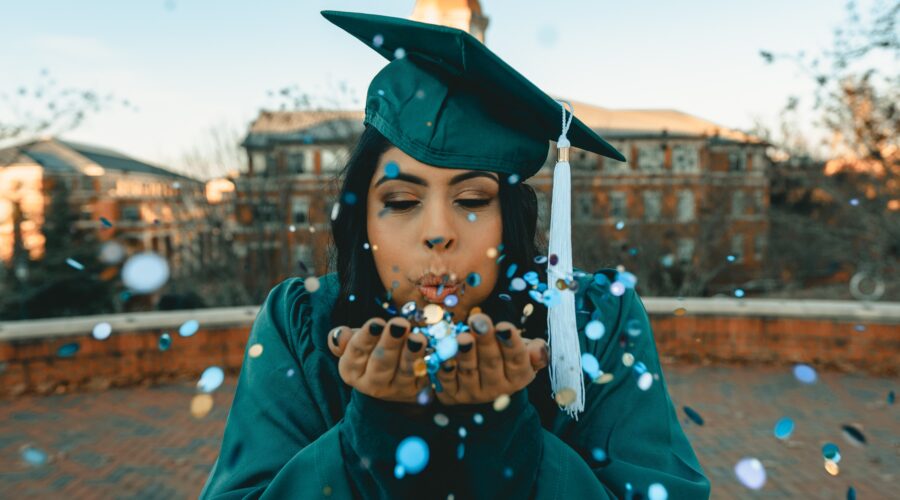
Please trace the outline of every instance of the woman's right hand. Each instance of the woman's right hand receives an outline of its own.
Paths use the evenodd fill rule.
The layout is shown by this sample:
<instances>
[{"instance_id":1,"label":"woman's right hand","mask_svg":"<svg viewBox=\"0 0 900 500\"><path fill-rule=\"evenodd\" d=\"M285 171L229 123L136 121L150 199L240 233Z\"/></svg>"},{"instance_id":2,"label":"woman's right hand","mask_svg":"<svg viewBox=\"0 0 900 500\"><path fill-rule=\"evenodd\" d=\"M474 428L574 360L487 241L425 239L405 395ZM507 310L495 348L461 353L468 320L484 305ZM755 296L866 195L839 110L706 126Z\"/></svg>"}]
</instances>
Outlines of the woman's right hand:
<instances>
[{"instance_id":1,"label":"woman's right hand","mask_svg":"<svg viewBox=\"0 0 900 500\"><path fill-rule=\"evenodd\" d=\"M339 326L329 332L328 344L333 354L339 357L339 373L346 384L369 396L388 401L415 403L419 390L430 385L427 376L417 378L414 373L414 364L417 359L424 359L426 343L425 337L419 333L410 333L410 324L405 318L393 318L386 323L381 318L372 318L359 329L352 329L346 326Z\"/></svg>"}]
</instances>

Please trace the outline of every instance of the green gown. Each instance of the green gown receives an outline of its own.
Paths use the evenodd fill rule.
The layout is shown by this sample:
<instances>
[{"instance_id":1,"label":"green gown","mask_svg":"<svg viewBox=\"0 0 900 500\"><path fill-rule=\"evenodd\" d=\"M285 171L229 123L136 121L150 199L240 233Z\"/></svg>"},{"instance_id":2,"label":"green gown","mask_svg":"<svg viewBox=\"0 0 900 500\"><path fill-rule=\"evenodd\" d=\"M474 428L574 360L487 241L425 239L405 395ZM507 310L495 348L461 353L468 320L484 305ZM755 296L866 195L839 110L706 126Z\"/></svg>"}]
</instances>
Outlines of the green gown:
<instances>
[{"instance_id":1,"label":"green gown","mask_svg":"<svg viewBox=\"0 0 900 500\"><path fill-rule=\"evenodd\" d=\"M338 374L338 361L325 344L331 325L330 312L339 286L334 273L320 278L320 288L314 294L305 290L303 278L289 278L272 289L252 326L248 345L263 344L263 355L244 360L219 455L200 498L513 498L562 499L647 498L648 488L658 482L672 499L708 499L710 485L681 427L666 388L646 311L632 288L617 298L587 275L580 280L576 299L582 352L595 355L603 372L614 376L606 384L586 383L585 411L574 421L551 400L547 370L543 370L530 386L513 395L508 408L497 413L490 404L447 407L393 403L371 398L346 386ZM397 445L408 436L419 436L429 445L430 459L422 472L395 477ZM597 340L586 339L582 329L593 318L602 322L606 333ZM660 375L646 391L638 387L639 362L649 373ZM434 414L440 412L450 421L444 427L435 423ZM635 357L632 367L622 363L626 351ZM615 270L601 270L608 276L614 276Z\"/></svg>"}]
</instances>

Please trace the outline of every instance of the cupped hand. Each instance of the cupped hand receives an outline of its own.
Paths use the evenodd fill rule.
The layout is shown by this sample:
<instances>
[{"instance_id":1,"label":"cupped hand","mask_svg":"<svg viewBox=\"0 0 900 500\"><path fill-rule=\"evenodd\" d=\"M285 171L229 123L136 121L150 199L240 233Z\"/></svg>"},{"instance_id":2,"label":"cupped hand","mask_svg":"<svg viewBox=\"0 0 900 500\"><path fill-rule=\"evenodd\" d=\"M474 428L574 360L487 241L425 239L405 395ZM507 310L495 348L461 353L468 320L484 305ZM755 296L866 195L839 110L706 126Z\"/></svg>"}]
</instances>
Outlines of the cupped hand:
<instances>
[{"instance_id":1,"label":"cupped hand","mask_svg":"<svg viewBox=\"0 0 900 500\"><path fill-rule=\"evenodd\" d=\"M335 327L329 334L328 344L333 354L339 357L339 373L345 383L368 396L389 401L414 403L419 391L429 385L427 377L416 377L413 368L416 361L425 357L426 338L421 333L410 333L410 324L405 318L393 318L386 323L381 318L372 318L359 329L352 329L346 326Z\"/></svg>"},{"instance_id":2,"label":"cupped hand","mask_svg":"<svg viewBox=\"0 0 900 500\"><path fill-rule=\"evenodd\" d=\"M435 393L438 400L445 404L472 404L492 402L502 395L510 395L527 386L536 376L537 372L547 366L550 352L544 339L524 339L519 329L509 322L501 322L494 326L488 315L477 313L467 320L471 332L462 333L457 336L459 347L457 355L445 363L438 373L443 390Z\"/></svg>"}]
</instances>

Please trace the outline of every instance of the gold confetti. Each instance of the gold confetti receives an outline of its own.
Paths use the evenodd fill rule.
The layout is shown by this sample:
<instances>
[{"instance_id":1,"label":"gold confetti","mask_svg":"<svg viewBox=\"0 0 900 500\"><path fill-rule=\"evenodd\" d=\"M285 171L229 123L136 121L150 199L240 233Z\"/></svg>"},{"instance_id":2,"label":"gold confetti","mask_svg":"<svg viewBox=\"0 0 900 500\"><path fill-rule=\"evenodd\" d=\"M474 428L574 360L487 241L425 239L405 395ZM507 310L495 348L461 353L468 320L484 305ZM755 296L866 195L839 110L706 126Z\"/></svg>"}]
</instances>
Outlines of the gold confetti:
<instances>
[{"instance_id":1,"label":"gold confetti","mask_svg":"<svg viewBox=\"0 0 900 500\"><path fill-rule=\"evenodd\" d=\"M314 277L309 277L304 280L304 286L308 292L313 293L317 291L320 287L320 282L318 278Z\"/></svg>"},{"instance_id":2,"label":"gold confetti","mask_svg":"<svg viewBox=\"0 0 900 500\"><path fill-rule=\"evenodd\" d=\"M825 460L825 469L830 475L835 476L839 474L839 467L837 463L831 460Z\"/></svg>"},{"instance_id":3,"label":"gold confetti","mask_svg":"<svg viewBox=\"0 0 900 500\"><path fill-rule=\"evenodd\" d=\"M686 309L683 307L679 307L674 310L673 313L676 316L684 316L686 313Z\"/></svg>"},{"instance_id":4,"label":"gold confetti","mask_svg":"<svg viewBox=\"0 0 900 500\"><path fill-rule=\"evenodd\" d=\"M523 310L523 315L527 317L531 315L533 313L534 307L532 303L527 303L529 304L526 304Z\"/></svg>"},{"instance_id":5,"label":"gold confetti","mask_svg":"<svg viewBox=\"0 0 900 500\"><path fill-rule=\"evenodd\" d=\"M423 358L418 358L414 363L413 367L414 373L416 377L424 377L427 373L427 366Z\"/></svg>"},{"instance_id":6,"label":"gold confetti","mask_svg":"<svg viewBox=\"0 0 900 500\"><path fill-rule=\"evenodd\" d=\"M249 349L248 353L251 358L255 358L259 357L262 353L263 351L263 347L261 344L257 343L258 344L253 344Z\"/></svg>"},{"instance_id":7,"label":"gold confetti","mask_svg":"<svg viewBox=\"0 0 900 500\"><path fill-rule=\"evenodd\" d=\"M497 249L492 247L488 249L486 253L488 258L492 258L492 259L497 257L498 253Z\"/></svg>"},{"instance_id":8,"label":"gold confetti","mask_svg":"<svg viewBox=\"0 0 900 500\"><path fill-rule=\"evenodd\" d=\"M601 384L601 385L606 384L610 382L614 379L614 375L611 373L603 373L603 374L599 376L595 381L594 379L594 383Z\"/></svg>"},{"instance_id":9,"label":"gold confetti","mask_svg":"<svg viewBox=\"0 0 900 500\"><path fill-rule=\"evenodd\" d=\"M497 397L493 403L493 407L495 411L500 412L506 409L510 403L510 399L509 395L504 394Z\"/></svg>"},{"instance_id":10,"label":"gold confetti","mask_svg":"<svg viewBox=\"0 0 900 500\"><path fill-rule=\"evenodd\" d=\"M373 244L371 247L373 251L377 251L378 250L378 246L377 244Z\"/></svg>"},{"instance_id":11,"label":"gold confetti","mask_svg":"<svg viewBox=\"0 0 900 500\"><path fill-rule=\"evenodd\" d=\"M204 418L212 409L214 402L212 395L203 393L205 394L198 394L193 397L190 408L191 413L195 418L200 419Z\"/></svg>"},{"instance_id":12,"label":"gold confetti","mask_svg":"<svg viewBox=\"0 0 900 500\"><path fill-rule=\"evenodd\" d=\"M565 290L567 287L566 281L562 279L558 279L555 284L557 289L561 290Z\"/></svg>"},{"instance_id":13,"label":"gold confetti","mask_svg":"<svg viewBox=\"0 0 900 500\"><path fill-rule=\"evenodd\" d=\"M423 313L426 324L435 324L441 321L444 315L444 311L442 307L436 304L429 304L423 309Z\"/></svg>"},{"instance_id":14,"label":"gold confetti","mask_svg":"<svg viewBox=\"0 0 900 500\"><path fill-rule=\"evenodd\" d=\"M439 426L440 427L446 427L449 423L449 419L445 414L441 413L436 413L433 418L435 424Z\"/></svg>"},{"instance_id":15,"label":"gold confetti","mask_svg":"<svg viewBox=\"0 0 900 500\"><path fill-rule=\"evenodd\" d=\"M573 389L566 387L568 388L564 388L555 394L555 399L557 403L561 406L567 406L576 400L576 393Z\"/></svg>"},{"instance_id":16,"label":"gold confetti","mask_svg":"<svg viewBox=\"0 0 900 500\"><path fill-rule=\"evenodd\" d=\"M634 362L634 358L633 354L629 353L624 353L622 357L622 363L627 367L628 367L632 366Z\"/></svg>"}]
</instances>

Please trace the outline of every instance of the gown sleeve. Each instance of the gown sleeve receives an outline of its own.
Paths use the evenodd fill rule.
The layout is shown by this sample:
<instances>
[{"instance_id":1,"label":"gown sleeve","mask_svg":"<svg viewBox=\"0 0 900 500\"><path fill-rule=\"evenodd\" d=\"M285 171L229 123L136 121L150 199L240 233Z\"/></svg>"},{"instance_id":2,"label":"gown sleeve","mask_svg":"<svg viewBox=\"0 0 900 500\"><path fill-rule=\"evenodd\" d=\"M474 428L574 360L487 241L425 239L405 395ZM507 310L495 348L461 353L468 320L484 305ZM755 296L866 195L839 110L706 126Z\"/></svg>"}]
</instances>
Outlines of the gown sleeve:
<instances>
[{"instance_id":1,"label":"gown sleeve","mask_svg":"<svg viewBox=\"0 0 900 500\"><path fill-rule=\"evenodd\" d=\"M710 485L680 424L667 390L647 313L637 293L630 287L619 298L610 293L609 288L590 280L583 298L579 323L582 352L592 354L599 362L600 374L591 381L586 380L585 409L576 423L563 413L557 417L556 432L588 464L606 492L613 498L646 498L652 484L657 492L660 484L665 489L669 498L709 498ZM591 319L603 323L605 334L595 341L584 336L584 328Z\"/></svg>"}]
</instances>

